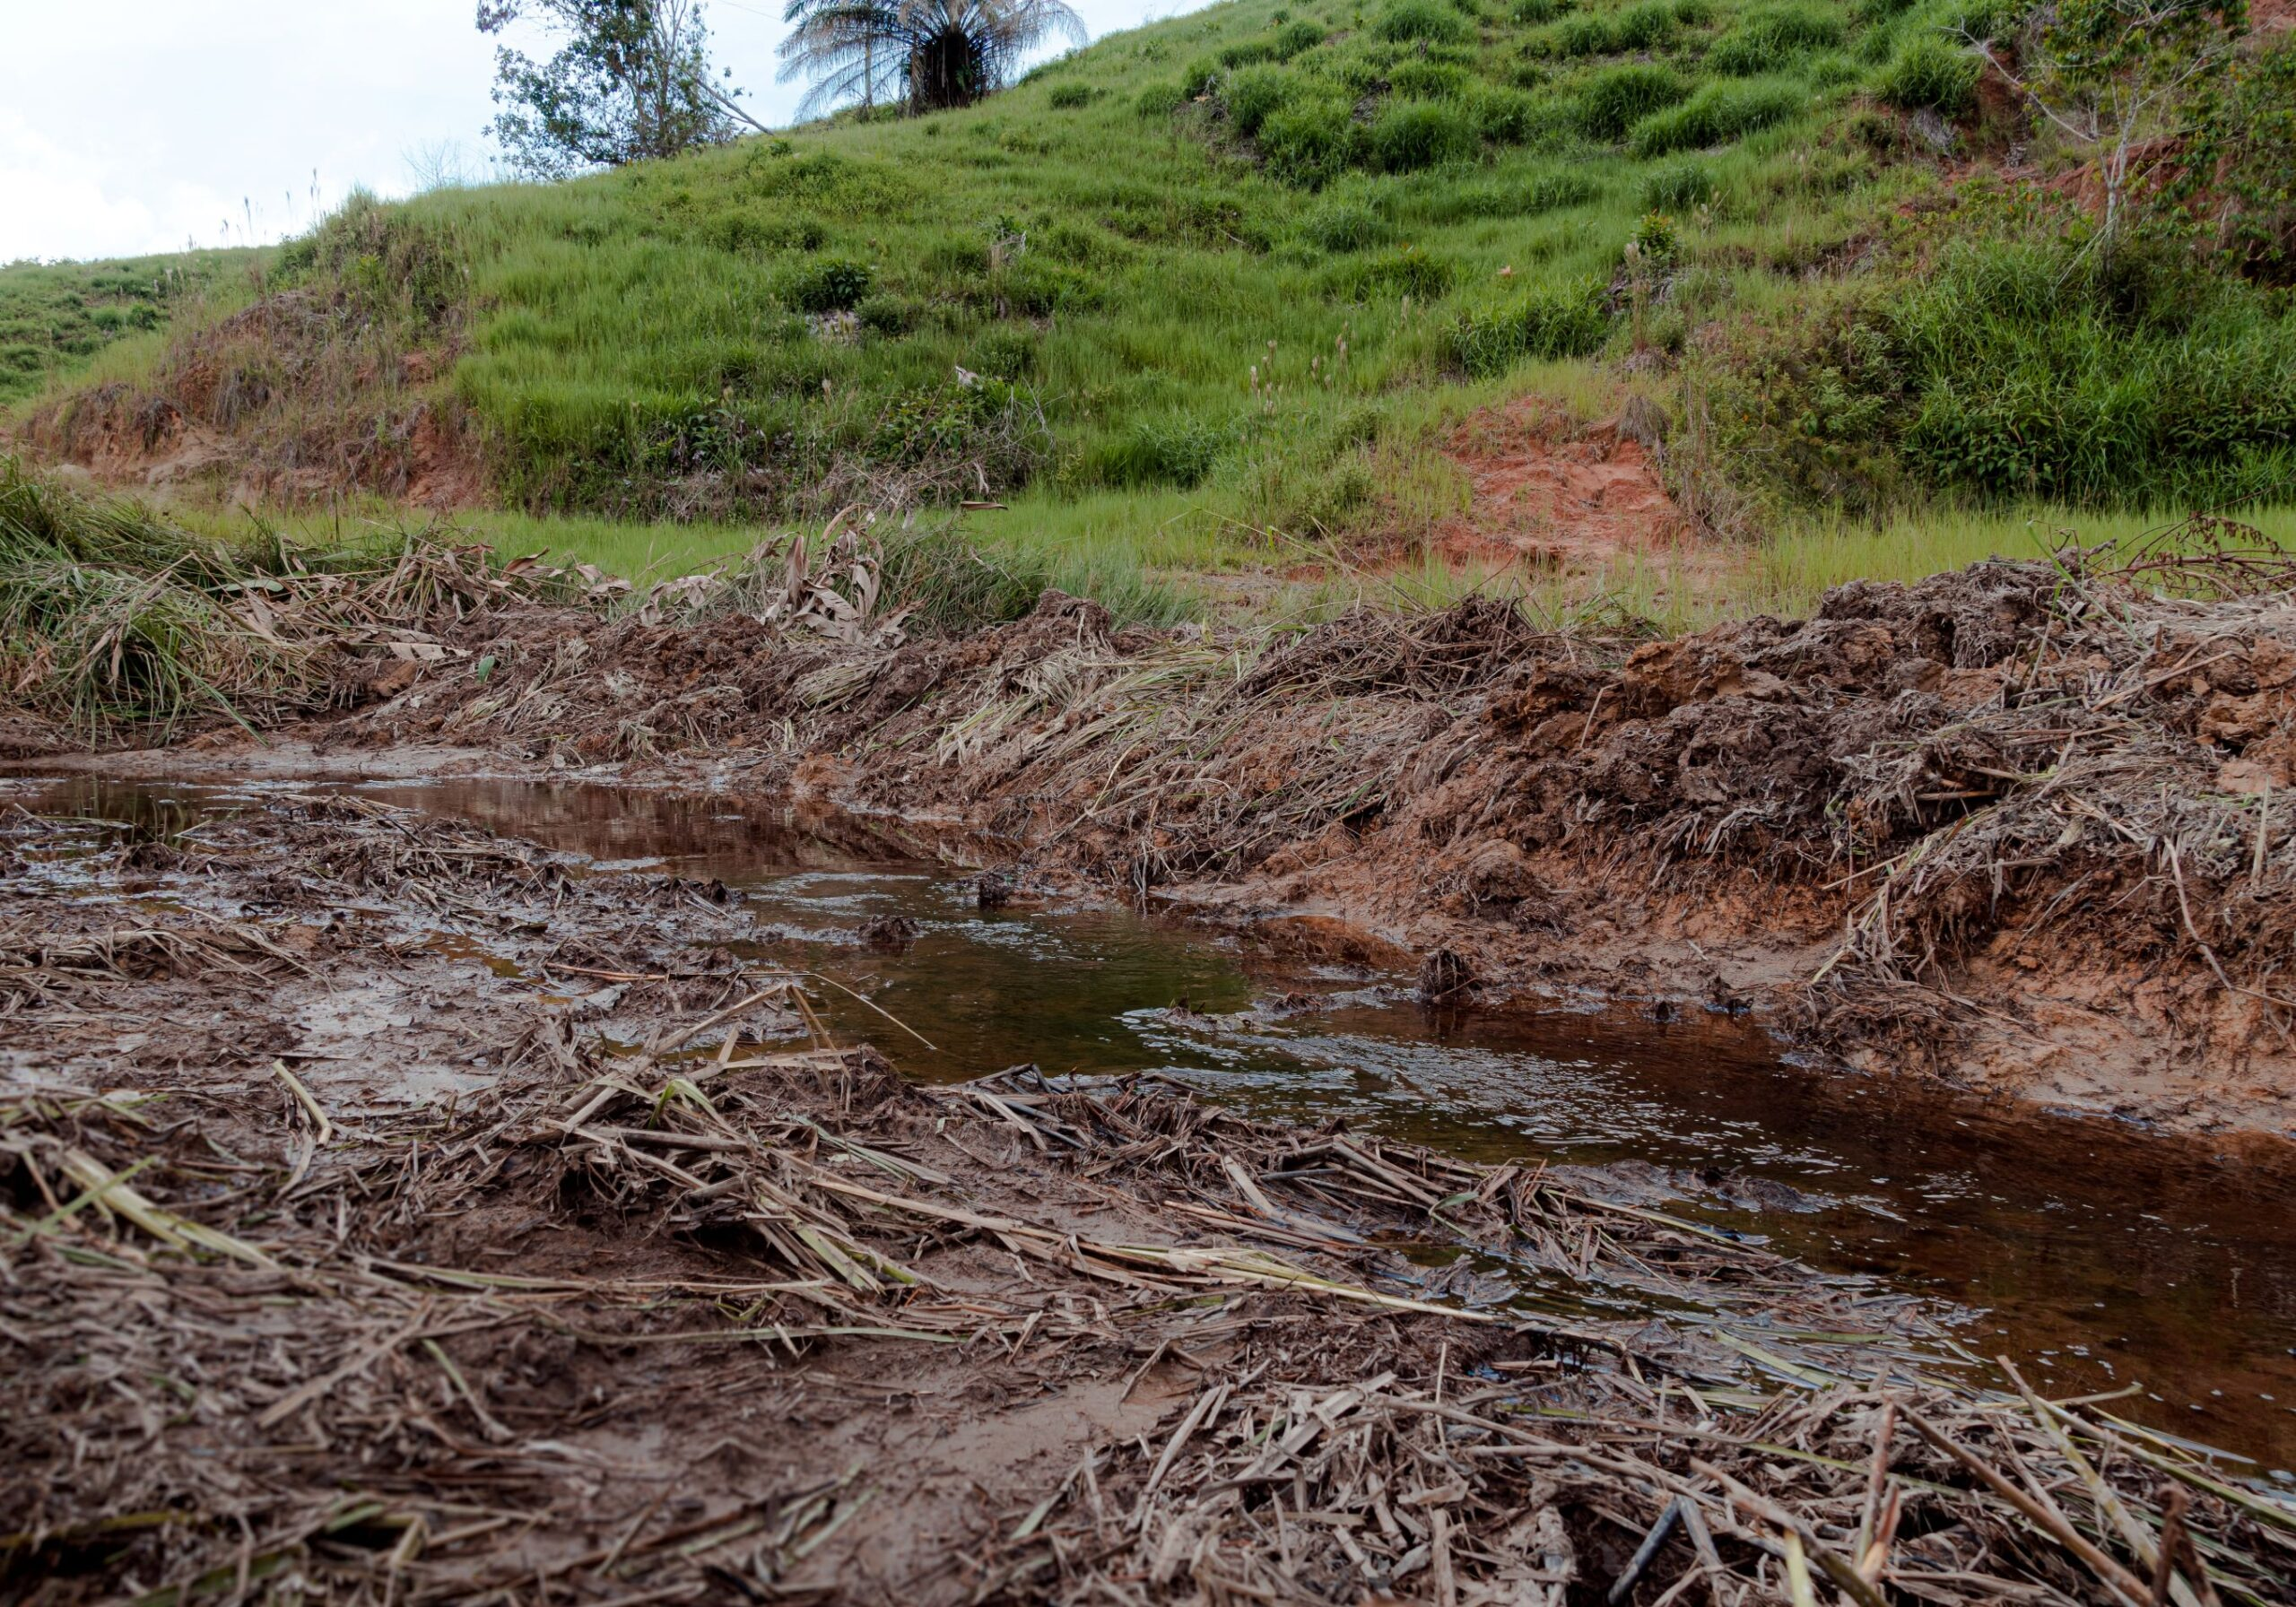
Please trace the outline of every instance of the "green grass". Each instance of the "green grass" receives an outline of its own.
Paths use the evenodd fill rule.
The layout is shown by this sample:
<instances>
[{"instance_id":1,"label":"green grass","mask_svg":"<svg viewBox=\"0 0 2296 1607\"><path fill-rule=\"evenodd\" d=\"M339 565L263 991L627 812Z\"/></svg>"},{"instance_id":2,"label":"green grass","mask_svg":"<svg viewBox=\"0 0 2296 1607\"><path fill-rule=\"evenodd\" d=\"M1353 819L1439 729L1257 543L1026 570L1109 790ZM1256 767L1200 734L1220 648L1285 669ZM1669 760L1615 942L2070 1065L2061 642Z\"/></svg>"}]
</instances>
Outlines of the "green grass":
<instances>
[{"instance_id":1,"label":"green grass","mask_svg":"<svg viewBox=\"0 0 2296 1607\"><path fill-rule=\"evenodd\" d=\"M422 407L457 410L481 445L502 512L465 521L503 552L542 548L641 578L718 561L852 505L915 508L932 530L959 499L1007 504L957 521L987 563L1158 619L1213 605L1300 563L1339 564L1370 535L1391 554L1458 506L1465 488L1429 442L1470 411L1535 389L1614 410L1630 387L1681 419L1698 378L1718 404L1699 471L1741 488L1781 557L1748 560L1728 598L1793 595L1813 507L1881 517L1938 498L1940 531L1967 527L1960 505L2155 506L2266 480L2283 466L2294 335L2284 308L2204 274L2154 296L2161 316L2124 317L2127 297L2000 254L2046 250L1988 212L1938 209L1939 169L1888 108L1967 109L1970 75L1950 30L1995 31L2012 13L1984 0L1838 5L1796 0L1235 1L1101 40L976 108L918 117L855 116L568 183L442 190L388 207L366 200L266 259L267 288L317 291L326 318L219 321L255 294L246 274L177 328L76 356L82 381L135 378L163 394L187 372L242 413L215 420L285 478L316 462L400 463ZM1648 562L1613 588L1692 621L1703 607ZM52 419L70 398L53 384L39 404ZM1872 559L1895 565L1886 523Z\"/></svg>"},{"instance_id":2,"label":"green grass","mask_svg":"<svg viewBox=\"0 0 2296 1607\"><path fill-rule=\"evenodd\" d=\"M1925 170L1853 151L1837 162L1833 187L1795 187L1855 88L1795 67L1752 83L1717 78L1700 58L1752 8L1727 0L1581 11L1610 31L1585 53L1552 54L1541 25L1456 0L1295 6L1242 0L1110 38L976 108L913 118L842 118L690 158L560 184L446 190L357 218L280 256L274 282L342 282L373 300L371 279L441 264L458 305L463 352L447 384L484 434L502 499L519 508L731 520L816 517L897 480L932 499L1028 494L1032 509L1185 491L1215 521L1308 536L1378 517L1378 491L1335 499L1327 484L1367 442L1402 446L1415 395L1459 382L1458 328L1527 315L1544 298L1611 282L1653 185L1639 132L1669 101L1620 84L1654 73L1676 83L1714 130L1716 184L1693 241L1841 239L1866 215L1929 182ZM1561 344L1526 342L1521 360L1628 340L1607 311ZM1084 516L1140 525L1128 544L1154 547L1161 505ZM1792 282L1762 251L1732 276ZM402 343L439 343L417 318Z\"/></svg>"},{"instance_id":3,"label":"green grass","mask_svg":"<svg viewBox=\"0 0 2296 1607\"><path fill-rule=\"evenodd\" d=\"M0 408L31 396L56 381L77 377L106 348L163 329L187 303L196 306L205 292L243 273L257 254L240 250L208 251L91 263L15 263L0 266Z\"/></svg>"}]
</instances>

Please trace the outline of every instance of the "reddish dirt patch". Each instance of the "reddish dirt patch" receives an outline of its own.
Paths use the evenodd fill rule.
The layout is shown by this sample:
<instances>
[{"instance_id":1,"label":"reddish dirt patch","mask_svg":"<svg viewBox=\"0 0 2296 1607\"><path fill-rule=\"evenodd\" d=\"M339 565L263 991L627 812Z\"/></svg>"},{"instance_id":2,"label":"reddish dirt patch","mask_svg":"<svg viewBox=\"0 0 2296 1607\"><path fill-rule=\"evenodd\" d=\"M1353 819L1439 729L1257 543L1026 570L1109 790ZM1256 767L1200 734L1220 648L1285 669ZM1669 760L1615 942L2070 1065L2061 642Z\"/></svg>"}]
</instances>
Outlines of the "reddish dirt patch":
<instances>
[{"instance_id":1,"label":"reddish dirt patch","mask_svg":"<svg viewBox=\"0 0 2296 1607\"><path fill-rule=\"evenodd\" d=\"M1649 447L1618 417L1584 425L1574 422L1551 400L1531 395L1477 413L1460 424L1439 449L1470 482L1469 508L1436 526L1435 548L1454 562L1518 563L1530 569L1570 573L1594 573L1630 557L1678 553L1692 533L1690 522L1665 491Z\"/></svg>"}]
</instances>

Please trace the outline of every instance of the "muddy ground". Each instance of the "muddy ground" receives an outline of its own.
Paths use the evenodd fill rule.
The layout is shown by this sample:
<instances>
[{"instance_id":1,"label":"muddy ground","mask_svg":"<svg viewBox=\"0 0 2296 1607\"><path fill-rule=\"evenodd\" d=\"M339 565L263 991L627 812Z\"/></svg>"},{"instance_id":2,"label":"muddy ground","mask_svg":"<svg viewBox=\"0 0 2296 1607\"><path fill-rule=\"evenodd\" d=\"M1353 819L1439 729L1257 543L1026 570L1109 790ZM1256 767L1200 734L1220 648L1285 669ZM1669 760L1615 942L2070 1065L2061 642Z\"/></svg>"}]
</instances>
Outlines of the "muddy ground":
<instances>
[{"instance_id":1,"label":"muddy ground","mask_svg":"<svg viewBox=\"0 0 2296 1607\"><path fill-rule=\"evenodd\" d=\"M1464 1166L1404 1146L1243 1121L1152 1082L1060 1085L1025 1069L947 1090L912 1087L870 1047L831 1040L739 897L715 884L601 869L520 841L312 786L164 837L13 811L0 830L0 1586L15 1601L1422 1601L1454 1603L1804 1600L1811 1568L1860 1600L2100 1602L2143 1588L2164 1553L2176 1584L2286 1602L2296 1516L2150 1431L1987 1389L1951 1345L1952 1315L1536 1170ZM2046 1498L1993 1482L2022 1464Z\"/></svg>"},{"instance_id":2,"label":"muddy ground","mask_svg":"<svg viewBox=\"0 0 2296 1607\"><path fill-rule=\"evenodd\" d=\"M1596 994L1666 1010L1747 1011L1821 1057L2173 1127L2296 1132L2296 992L2284 978L2296 919L2296 607L2238 569L2145 560L2111 575L2063 560L1990 563L1916 585L1854 583L1804 621L1754 621L1673 641L1544 631L1495 602L1428 615L1356 614L1311 628L1117 630L1098 605L1051 594L1022 622L958 637L909 636L883 604L793 572L789 590L682 583L636 607L543 604L505 584L410 621L415 656L341 657L331 713L253 735L220 718L168 748L75 754L76 739L21 715L1 732L13 753L112 769L401 773L441 769L593 777L900 819L952 856L1017 876L1085 881L1123 899L1166 901L1299 950L1418 972L1454 1002L1495 1009L1511 996Z\"/></svg>"}]
</instances>

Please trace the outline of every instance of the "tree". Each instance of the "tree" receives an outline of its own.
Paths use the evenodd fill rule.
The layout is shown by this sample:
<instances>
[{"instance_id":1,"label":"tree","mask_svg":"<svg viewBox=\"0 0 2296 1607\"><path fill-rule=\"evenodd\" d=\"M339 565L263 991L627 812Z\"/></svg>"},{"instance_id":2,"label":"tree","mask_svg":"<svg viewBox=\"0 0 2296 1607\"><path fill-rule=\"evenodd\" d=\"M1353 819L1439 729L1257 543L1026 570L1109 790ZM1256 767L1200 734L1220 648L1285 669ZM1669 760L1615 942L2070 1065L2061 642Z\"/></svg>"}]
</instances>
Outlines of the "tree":
<instances>
[{"instance_id":1,"label":"tree","mask_svg":"<svg viewBox=\"0 0 2296 1607\"><path fill-rule=\"evenodd\" d=\"M1986 40L1969 39L1979 55L2025 97L2049 126L2093 162L2103 200L2098 242L2100 254L2109 259L2128 227L2130 201L2151 194L2158 179L2179 162L2186 143L2230 69L2247 27L2246 0L2060 0L2039 39L2034 69L2022 77Z\"/></svg>"},{"instance_id":2,"label":"tree","mask_svg":"<svg viewBox=\"0 0 2296 1607\"><path fill-rule=\"evenodd\" d=\"M914 110L964 106L1010 83L1025 56L1054 35L1082 44L1088 36L1081 18L1062 0L790 0L785 14L794 30L780 48L783 81L804 75L813 82L799 112L807 117L841 102L904 97Z\"/></svg>"},{"instance_id":3,"label":"tree","mask_svg":"<svg viewBox=\"0 0 2296 1607\"><path fill-rule=\"evenodd\" d=\"M528 14L565 39L550 59L539 63L507 44L498 47L494 102L501 109L491 126L514 168L534 178L559 178L587 169L672 155L728 140L739 123L762 129L714 75L708 56L708 33L699 0L478 0L477 25L482 33L499 34Z\"/></svg>"}]
</instances>

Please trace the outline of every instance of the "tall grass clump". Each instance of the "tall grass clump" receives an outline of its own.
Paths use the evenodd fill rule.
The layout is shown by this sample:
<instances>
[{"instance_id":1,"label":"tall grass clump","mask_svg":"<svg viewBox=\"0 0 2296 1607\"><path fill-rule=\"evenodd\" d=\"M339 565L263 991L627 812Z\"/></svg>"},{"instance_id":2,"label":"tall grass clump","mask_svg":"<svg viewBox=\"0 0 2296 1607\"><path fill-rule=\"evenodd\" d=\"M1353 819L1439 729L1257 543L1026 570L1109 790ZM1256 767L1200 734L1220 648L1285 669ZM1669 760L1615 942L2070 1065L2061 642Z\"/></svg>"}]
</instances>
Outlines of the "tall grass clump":
<instances>
[{"instance_id":1,"label":"tall grass clump","mask_svg":"<svg viewBox=\"0 0 2296 1607\"><path fill-rule=\"evenodd\" d=\"M1592 76L1580 91L1578 103L1581 128L1591 138L1612 143L1622 138L1630 128L1652 114L1680 102L1691 95L1692 85L1678 73L1662 65L1626 65L1607 69Z\"/></svg>"},{"instance_id":2,"label":"tall grass clump","mask_svg":"<svg viewBox=\"0 0 2296 1607\"><path fill-rule=\"evenodd\" d=\"M1763 7L1745 13L1723 34L1705 57L1704 65L1711 70L1741 77L1775 72L1788 58L1818 49L1837 48L1844 41L1844 22L1837 11L1809 4Z\"/></svg>"},{"instance_id":3,"label":"tall grass clump","mask_svg":"<svg viewBox=\"0 0 2296 1607\"><path fill-rule=\"evenodd\" d=\"M13 458L0 458L0 684L25 706L95 734L123 724L171 725L196 708L230 710L232 692L270 691L291 676L297 656L229 613L220 595L248 572L231 553L161 519L136 502L85 499L30 472Z\"/></svg>"},{"instance_id":4,"label":"tall grass clump","mask_svg":"<svg viewBox=\"0 0 2296 1607\"><path fill-rule=\"evenodd\" d=\"M1909 40L1898 50L1877 76L1874 88L1883 100L1906 111L1929 109L1949 118L1961 117L1973 106L1981 65L1974 52L1954 46L1941 37L1924 35Z\"/></svg>"},{"instance_id":5,"label":"tall grass clump","mask_svg":"<svg viewBox=\"0 0 2296 1607\"><path fill-rule=\"evenodd\" d=\"M2211 276L2175 246L2129 244L2108 258L2076 238L1961 238L1793 326L1752 337L1721 389L1718 413L1747 464L1796 497L1877 510L1904 498L1946 493L1981 503L2043 499L2080 508L2222 508L2286 494L2296 482L2296 314L2261 291Z\"/></svg>"},{"instance_id":6,"label":"tall grass clump","mask_svg":"<svg viewBox=\"0 0 2296 1607\"><path fill-rule=\"evenodd\" d=\"M1635 156L1651 158L1684 151L1711 148L1733 143L1747 135L1789 120L1807 109L1809 92L1795 80L1779 79L1707 83L1681 104L1642 118L1630 130L1630 145Z\"/></svg>"}]
</instances>

